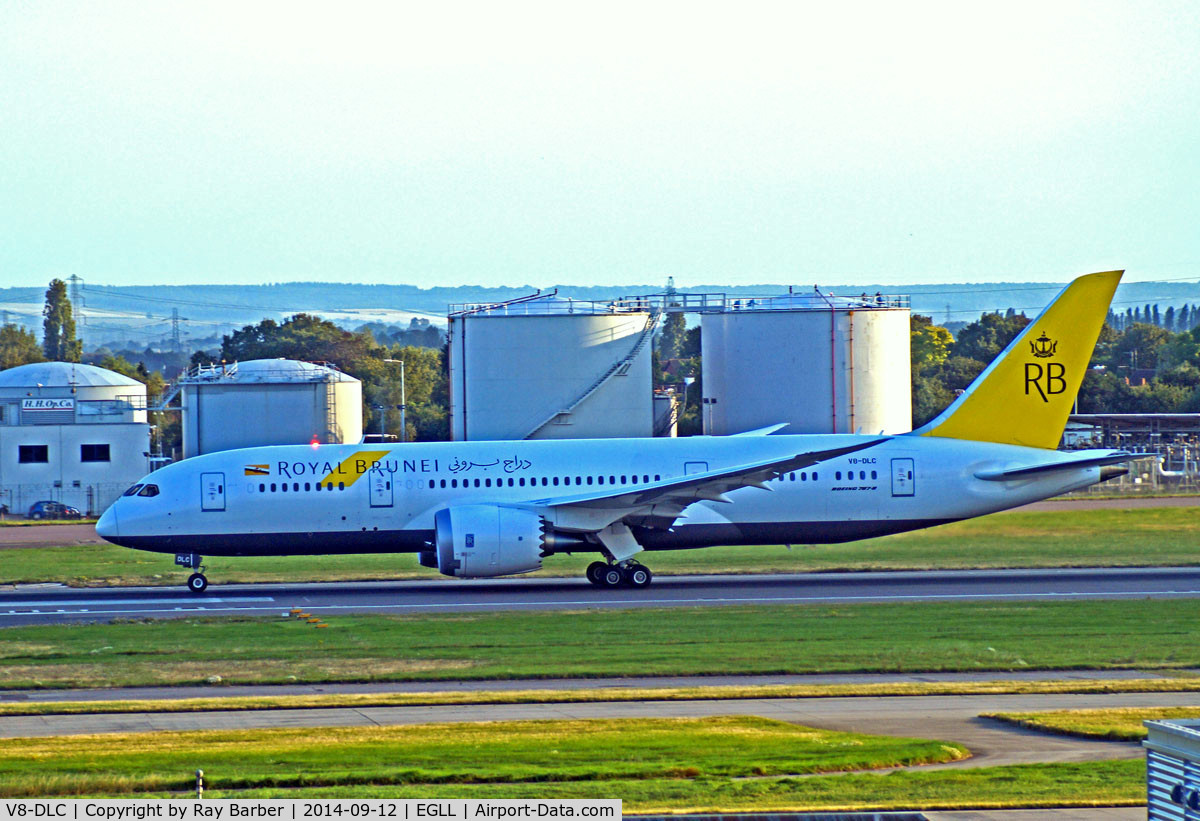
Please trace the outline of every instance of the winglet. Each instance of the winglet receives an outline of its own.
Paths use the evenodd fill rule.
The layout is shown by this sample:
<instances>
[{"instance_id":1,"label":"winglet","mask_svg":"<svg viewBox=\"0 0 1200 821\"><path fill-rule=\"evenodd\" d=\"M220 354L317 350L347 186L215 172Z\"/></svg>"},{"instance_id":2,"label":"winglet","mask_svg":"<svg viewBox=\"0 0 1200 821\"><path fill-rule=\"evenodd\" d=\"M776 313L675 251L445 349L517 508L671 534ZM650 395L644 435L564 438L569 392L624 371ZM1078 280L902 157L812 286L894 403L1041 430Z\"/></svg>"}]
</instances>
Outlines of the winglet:
<instances>
[{"instance_id":1,"label":"winglet","mask_svg":"<svg viewBox=\"0 0 1200 821\"><path fill-rule=\"evenodd\" d=\"M1081 276L1072 282L1020 333L972 383L962 395L935 419L912 432L918 435L993 442L1051 449L1057 446L1089 362L1114 293L1124 271L1112 271Z\"/></svg>"}]
</instances>

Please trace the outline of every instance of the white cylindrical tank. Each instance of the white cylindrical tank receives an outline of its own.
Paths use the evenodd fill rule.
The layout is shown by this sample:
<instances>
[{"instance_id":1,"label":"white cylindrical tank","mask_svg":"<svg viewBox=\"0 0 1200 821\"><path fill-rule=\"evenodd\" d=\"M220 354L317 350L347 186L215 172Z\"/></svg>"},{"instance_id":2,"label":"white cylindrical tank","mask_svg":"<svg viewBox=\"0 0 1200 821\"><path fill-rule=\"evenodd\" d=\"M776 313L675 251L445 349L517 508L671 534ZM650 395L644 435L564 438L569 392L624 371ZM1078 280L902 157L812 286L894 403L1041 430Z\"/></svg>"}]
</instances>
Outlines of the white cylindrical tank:
<instances>
[{"instance_id":1,"label":"white cylindrical tank","mask_svg":"<svg viewBox=\"0 0 1200 821\"><path fill-rule=\"evenodd\" d=\"M507 307L459 312L449 317L449 365L451 432L453 440L517 440L524 439L640 437L652 435L651 313L647 310L615 308L548 298Z\"/></svg>"},{"instance_id":2,"label":"white cylindrical tank","mask_svg":"<svg viewBox=\"0 0 1200 821\"><path fill-rule=\"evenodd\" d=\"M730 304L724 312L702 315L703 423L704 432L722 436L786 422L784 433L899 433L911 430L911 401L909 315L905 300L889 297L878 299L815 298L807 295Z\"/></svg>"},{"instance_id":3,"label":"white cylindrical tank","mask_svg":"<svg viewBox=\"0 0 1200 821\"><path fill-rule=\"evenodd\" d=\"M322 443L356 443L362 440L362 387L360 381L330 366L285 359L263 359L198 369L181 379L183 452L185 458L209 452L264 445Z\"/></svg>"}]
</instances>

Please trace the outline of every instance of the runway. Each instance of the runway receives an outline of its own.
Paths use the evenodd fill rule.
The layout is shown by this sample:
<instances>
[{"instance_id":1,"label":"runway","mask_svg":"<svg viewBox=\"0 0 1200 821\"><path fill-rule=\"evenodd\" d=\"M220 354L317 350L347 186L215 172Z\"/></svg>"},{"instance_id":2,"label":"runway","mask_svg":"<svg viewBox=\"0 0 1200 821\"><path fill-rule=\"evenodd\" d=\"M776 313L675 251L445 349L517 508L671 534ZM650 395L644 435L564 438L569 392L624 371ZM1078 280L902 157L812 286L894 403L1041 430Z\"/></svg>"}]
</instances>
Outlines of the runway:
<instances>
[{"instance_id":1,"label":"runway","mask_svg":"<svg viewBox=\"0 0 1200 821\"><path fill-rule=\"evenodd\" d=\"M1137 598L1200 598L1200 568L1104 568L1081 569L836 573L659 577L649 589L597 588L580 579L452 580L348 583L213 585L199 597L179 588L128 588L76 589L58 585L23 586L0 594L0 626L110 620L118 618L165 618L195 616L282 615L295 606L314 613L452 613L506 610L553 610L656 607L1002 600L1055 600Z\"/></svg>"}]
</instances>

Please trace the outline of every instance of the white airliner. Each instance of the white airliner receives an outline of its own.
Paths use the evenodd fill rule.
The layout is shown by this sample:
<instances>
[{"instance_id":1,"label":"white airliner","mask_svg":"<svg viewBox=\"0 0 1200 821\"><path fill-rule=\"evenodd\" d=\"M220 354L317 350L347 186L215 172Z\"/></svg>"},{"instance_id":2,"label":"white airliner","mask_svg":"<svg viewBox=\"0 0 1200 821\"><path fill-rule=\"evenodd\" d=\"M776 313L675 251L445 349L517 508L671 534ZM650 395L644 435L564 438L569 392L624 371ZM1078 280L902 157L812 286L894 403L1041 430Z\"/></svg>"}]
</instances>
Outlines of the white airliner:
<instances>
[{"instance_id":1,"label":"white airliner","mask_svg":"<svg viewBox=\"0 0 1200 821\"><path fill-rule=\"evenodd\" d=\"M207 588L201 557L417 551L422 564L453 577L492 577L534 571L556 553L594 552L601 555L586 574L594 585L645 587L652 573L634 558L646 551L738 545L835 543L901 532L992 513L1092 485L1126 471L1116 466L1135 455L1112 450L1055 451L1122 271L1085 275L1068 285L945 412L914 432L898 435L774 435L773 428L725 437L551 441L444 442L383 445L269 446L208 454L163 467L132 487L97 522L98 535L121 546L176 554L176 563L194 569L187 586L197 594Z\"/></svg>"}]
</instances>

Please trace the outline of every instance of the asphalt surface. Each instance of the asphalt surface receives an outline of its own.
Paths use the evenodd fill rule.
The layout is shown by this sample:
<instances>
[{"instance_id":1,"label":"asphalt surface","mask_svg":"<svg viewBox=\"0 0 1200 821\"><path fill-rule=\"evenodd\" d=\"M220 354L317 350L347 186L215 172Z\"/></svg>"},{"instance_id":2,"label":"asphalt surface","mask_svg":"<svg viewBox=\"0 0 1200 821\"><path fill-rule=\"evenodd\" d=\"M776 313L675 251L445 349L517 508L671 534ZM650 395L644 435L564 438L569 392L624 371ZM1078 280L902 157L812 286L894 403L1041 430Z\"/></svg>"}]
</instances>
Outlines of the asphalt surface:
<instances>
[{"instance_id":1,"label":"asphalt surface","mask_svg":"<svg viewBox=\"0 0 1200 821\"><path fill-rule=\"evenodd\" d=\"M0 593L0 627L27 624L111 620L117 618L164 618L203 615L282 615L295 606L314 613L440 613L515 610L536 611L609 608L791 604L843 604L865 602L917 602L983 600L1047 600L1200 597L1200 568L1106 568L1098 569L997 570L660 577L646 590L598 588L581 579L430 580L347 583L212 585L205 594L194 595L181 588L126 588L76 589L58 585L17 586Z\"/></svg>"}]
</instances>

